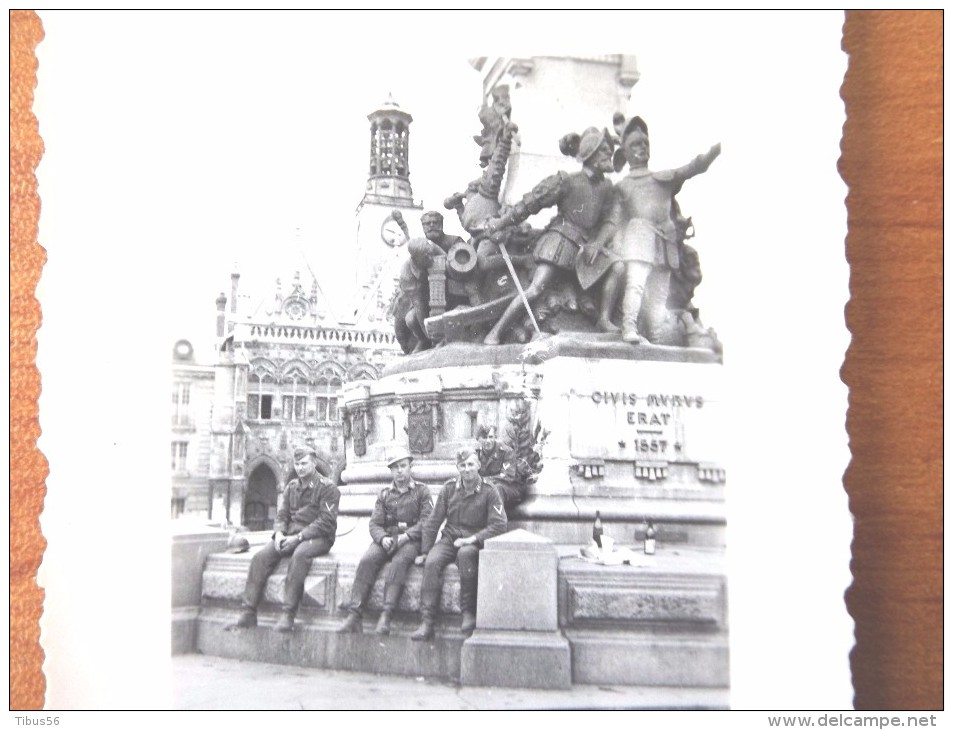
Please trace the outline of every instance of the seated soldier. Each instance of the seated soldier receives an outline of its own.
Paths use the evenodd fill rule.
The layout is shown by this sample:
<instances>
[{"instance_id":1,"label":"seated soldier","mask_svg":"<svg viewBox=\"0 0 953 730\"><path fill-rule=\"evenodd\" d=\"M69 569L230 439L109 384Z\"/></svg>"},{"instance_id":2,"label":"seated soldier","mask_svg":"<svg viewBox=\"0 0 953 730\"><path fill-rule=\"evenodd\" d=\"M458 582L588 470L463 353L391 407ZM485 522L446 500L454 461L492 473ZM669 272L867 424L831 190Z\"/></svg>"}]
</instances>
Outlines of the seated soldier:
<instances>
[{"instance_id":1,"label":"seated soldier","mask_svg":"<svg viewBox=\"0 0 953 730\"><path fill-rule=\"evenodd\" d=\"M502 471L508 456L508 451L497 439L497 431L495 427L480 426L477 436L479 442L476 451L480 464L479 474L484 477L499 475Z\"/></svg>"},{"instance_id":2,"label":"seated soldier","mask_svg":"<svg viewBox=\"0 0 953 730\"><path fill-rule=\"evenodd\" d=\"M421 536L421 555L414 562L425 564L420 598L422 623L411 637L415 642L433 639L437 605L441 592L443 571L449 563L455 561L458 567L460 580L460 603L462 614L461 630L469 635L475 629L477 596L479 551L485 540L506 532L507 518L501 497L494 487L483 480L479 473L480 461L474 449L464 448L457 453L456 462L459 476L449 480L443 485L432 512L423 526ZM443 525L440 541L436 541L437 531Z\"/></svg>"},{"instance_id":3,"label":"seated soldier","mask_svg":"<svg viewBox=\"0 0 953 730\"><path fill-rule=\"evenodd\" d=\"M340 491L334 482L317 472L317 453L313 447L303 446L294 451L294 467L298 477L289 481L279 496L276 517L272 539L252 557L242 601L242 614L236 622L228 626L228 631L257 626L257 611L267 580L282 558L289 557L290 563L285 581L282 614L274 630L281 632L293 631L294 620L304 589L304 585L313 558L327 554L335 542Z\"/></svg>"},{"instance_id":4,"label":"seated soldier","mask_svg":"<svg viewBox=\"0 0 953 730\"><path fill-rule=\"evenodd\" d=\"M396 608L402 592L408 570L419 553L422 524L430 514L433 506L429 488L424 484L413 479L411 469L413 458L407 449L400 448L388 455L388 465L393 477L393 483L381 491L375 504L369 525L370 534L373 541L362 558L357 568L351 592L347 619L336 629L340 633L362 633L362 613L379 572L385 564L384 607L377 625L376 634L389 635L392 613Z\"/></svg>"}]
</instances>

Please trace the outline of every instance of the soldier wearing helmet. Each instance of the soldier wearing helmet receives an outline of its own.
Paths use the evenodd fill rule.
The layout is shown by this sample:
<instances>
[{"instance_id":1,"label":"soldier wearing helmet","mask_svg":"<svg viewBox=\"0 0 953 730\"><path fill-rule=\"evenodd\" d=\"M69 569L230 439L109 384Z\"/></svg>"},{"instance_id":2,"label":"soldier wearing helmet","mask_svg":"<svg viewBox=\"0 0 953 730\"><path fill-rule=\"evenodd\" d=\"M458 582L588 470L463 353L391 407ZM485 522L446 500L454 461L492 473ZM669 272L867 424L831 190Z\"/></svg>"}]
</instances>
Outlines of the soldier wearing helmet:
<instances>
[{"instance_id":1,"label":"soldier wearing helmet","mask_svg":"<svg viewBox=\"0 0 953 730\"><path fill-rule=\"evenodd\" d=\"M430 514L433 506L429 488L424 484L413 479L411 469L413 458L406 448L398 448L387 455L387 464L393 476L392 484L380 492L370 519L369 530L373 541L362 558L357 568L351 592L347 618L338 628L338 633L361 633L363 611L380 569L384 568L384 606L376 628L376 634L389 635L392 614L396 607L403 589L408 570L420 552L422 524Z\"/></svg>"},{"instance_id":2,"label":"soldier wearing helmet","mask_svg":"<svg viewBox=\"0 0 953 730\"><path fill-rule=\"evenodd\" d=\"M603 280L598 326L605 331L619 331L609 320L618 298L624 265L606 249L617 227L617 208L614 204L613 185L605 174L613 172L613 139L606 130L593 127L581 134L567 134L560 141L560 151L582 163L583 170L573 173L560 172L543 180L508 211L486 222L485 231L492 236L503 229L517 224L546 208L556 206L558 213L535 243L534 258L537 265L531 282L525 293L528 300L533 303L566 272L575 272L583 288L587 289L598 281ZM485 344L499 344L523 310L523 303L515 297L484 340Z\"/></svg>"},{"instance_id":3,"label":"soldier wearing helmet","mask_svg":"<svg viewBox=\"0 0 953 730\"><path fill-rule=\"evenodd\" d=\"M654 173L648 169L650 148L647 124L639 117L633 117L621 128L621 148L616 151L616 166L620 169L628 162L629 173L615 186L624 226L620 227L616 246L626 265L622 329L623 340L637 345L644 339L637 327L649 276L654 268L669 272L680 272L685 235L690 221L681 216L675 197L687 180L706 171L722 151L719 143L681 167ZM664 309L665 301L649 303L656 309ZM700 270L695 278L700 281Z\"/></svg>"},{"instance_id":4,"label":"soldier wearing helmet","mask_svg":"<svg viewBox=\"0 0 953 730\"><path fill-rule=\"evenodd\" d=\"M242 601L242 612L237 621L227 627L230 631L257 626L257 608L269 577L283 557L291 558L285 583L281 617L275 627L276 632L289 632L293 630L294 620L304 589L304 585L313 558L327 554L335 542L340 491L333 481L317 472L318 454L312 446L303 446L294 450L294 467L297 477L289 481L279 496L276 517L272 539L252 557Z\"/></svg>"}]
</instances>

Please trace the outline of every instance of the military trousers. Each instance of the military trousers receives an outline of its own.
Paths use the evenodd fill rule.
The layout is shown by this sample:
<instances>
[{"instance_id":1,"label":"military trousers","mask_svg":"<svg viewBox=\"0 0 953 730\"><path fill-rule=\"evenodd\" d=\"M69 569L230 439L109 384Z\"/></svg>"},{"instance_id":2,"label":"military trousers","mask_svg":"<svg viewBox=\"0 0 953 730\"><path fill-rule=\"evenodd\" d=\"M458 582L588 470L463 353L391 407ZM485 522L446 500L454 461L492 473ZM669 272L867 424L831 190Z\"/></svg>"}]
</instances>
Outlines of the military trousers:
<instances>
[{"instance_id":1,"label":"military trousers","mask_svg":"<svg viewBox=\"0 0 953 730\"><path fill-rule=\"evenodd\" d=\"M322 537L304 541L292 548L286 548L279 552L272 539L252 557L243 598L243 607L247 609L256 609L261 599L268 578L273 572L282 558L291 557L284 586L283 611L295 614L304 590L304 583L311 566L312 558L328 554L334 542Z\"/></svg>"},{"instance_id":2,"label":"military trousers","mask_svg":"<svg viewBox=\"0 0 953 730\"><path fill-rule=\"evenodd\" d=\"M384 610L395 610L404 586L408 570L419 553L419 543L410 539L393 553L387 553L378 543L371 543L358 565L350 595L349 611L360 617L379 573L383 567L384 585Z\"/></svg>"},{"instance_id":3,"label":"military trousers","mask_svg":"<svg viewBox=\"0 0 953 730\"><path fill-rule=\"evenodd\" d=\"M431 619L435 617L441 590L443 570L452 562L456 562L460 578L460 603L461 609L475 614L477 597L479 549L476 545L468 545L455 549L451 540L441 538L428 553L424 568L421 592L421 613L423 617Z\"/></svg>"}]
</instances>

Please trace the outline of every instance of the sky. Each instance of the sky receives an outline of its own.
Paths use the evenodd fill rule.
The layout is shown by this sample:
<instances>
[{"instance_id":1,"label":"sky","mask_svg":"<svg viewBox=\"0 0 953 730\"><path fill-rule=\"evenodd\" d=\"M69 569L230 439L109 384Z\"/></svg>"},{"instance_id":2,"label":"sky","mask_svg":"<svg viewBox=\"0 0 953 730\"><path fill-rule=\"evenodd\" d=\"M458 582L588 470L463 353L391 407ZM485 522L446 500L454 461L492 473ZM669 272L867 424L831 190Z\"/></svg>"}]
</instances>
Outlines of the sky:
<instances>
[{"instance_id":1,"label":"sky","mask_svg":"<svg viewBox=\"0 0 953 730\"><path fill-rule=\"evenodd\" d=\"M465 14L472 22L443 23L447 31L430 33L416 23L432 22L433 15L416 13L343 14L169 13L140 11L118 14L120 33L95 14L44 13L47 40L38 50L45 76L68 88L68 93L47 95L42 82L36 94L42 108L41 131L49 146L71 150L68 185L82 189L88 169L98 166L109 180L108 216L94 206L78 212L64 235L97 237L112 255L162 276L175 296L163 299L168 345L181 337L192 339L203 356L211 353L215 296L229 289L232 270L242 273L241 291L255 300L272 296L279 277L286 292L294 272L300 270L307 291L312 271L334 307L347 310L351 292L355 214L366 181L369 135L367 115L390 95L415 117L411 130L411 178L416 198L431 208L479 174L473 134L477 133L482 81L467 58L489 54L515 37L522 46L539 17L516 14L486 42L460 37L459 28L486 25L490 14ZM532 41L543 52L624 52L637 54L642 75L626 112L643 114L652 124L654 166L680 165L726 135L720 107L730 100L722 82L727 70L717 63L685 67L684 49L659 42L658 24L634 23L626 44L579 35ZM659 22L673 26L685 45L712 46L716 40L697 22L664 15ZM713 183L688 185L683 196L700 232L709 224L690 205L711 195ZM580 28L604 35L608 14L573 16ZM702 260L715 271L717 252L705 251ZM104 149L119 153L105 162ZM579 167L567 157L567 170Z\"/></svg>"},{"instance_id":2,"label":"sky","mask_svg":"<svg viewBox=\"0 0 953 730\"><path fill-rule=\"evenodd\" d=\"M43 377L40 447L51 461L43 528L50 541L40 574L48 605L42 628L48 660L70 679L49 684L54 697L82 696L92 707L117 695L152 707L163 685L122 669L146 656L167 658L166 634L146 635L136 646L103 645L94 638L126 621L111 611L87 618L90 631L77 633L58 621L84 591L114 592L116 575L159 601L142 602L127 620L167 622L167 561L169 359L173 342L183 336L200 345L214 330L214 301L237 263L245 289L271 295L275 280L313 269L332 301L346 290L356 208L364 188L369 137L366 115L390 94L413 115L410 166L415 196L431 208L475 175L479 78L466 59L484 55L636 54L641 75L627 110L649 121L653 169L681 165L719 140L724 150L707 174L687 183L679 198L684 212L694 217L704 277L694 300L723 341L732 412L729 499L733 700L738 706L843 707L850 692L847 654L853 637L841 596L849 581L850 519L840 479L849 459L844 423L848 392L837 375L850 337L842 321L849 274L844 255L846 189L836 170L845 107L838 91L848 62L840 47L843 13L468 12L366 11L357 13L87 12L44 11L35 106L46 154L37 172L42 206L39 239L49 255L37 293L44 311L37 358ZM99 525L135 526L137 544L162 547L158 570L139 571L143 555L116 551L115 535ZM108 665L99 673L83 671L74 663L95 654ZM90 572L90 555L111 555L114 571ZM777 626L814 627L811 632L777 630Z\"/></svg>"}]
</instances>

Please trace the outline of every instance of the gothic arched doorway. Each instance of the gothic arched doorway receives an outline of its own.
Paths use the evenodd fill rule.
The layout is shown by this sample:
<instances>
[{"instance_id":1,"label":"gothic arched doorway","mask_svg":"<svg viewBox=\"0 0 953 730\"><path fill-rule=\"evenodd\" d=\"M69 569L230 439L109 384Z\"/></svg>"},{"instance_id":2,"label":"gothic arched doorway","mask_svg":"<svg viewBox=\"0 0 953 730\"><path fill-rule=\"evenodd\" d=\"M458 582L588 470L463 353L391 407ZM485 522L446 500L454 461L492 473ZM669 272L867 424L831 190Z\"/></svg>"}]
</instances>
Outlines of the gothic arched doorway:
<instances>
[{"instance_id":1,"label":"gothic arched doorway","mask_svg":"<svg viewBox=\"0 0 953 730\"><path fill-rule=\"evenodd\" d=\"M243 525L254 531L271 529L276 515L277 505L277 479L275 474L267 464L261 463L249 474L243 512Z\"/></svg>"}]
</instances>

